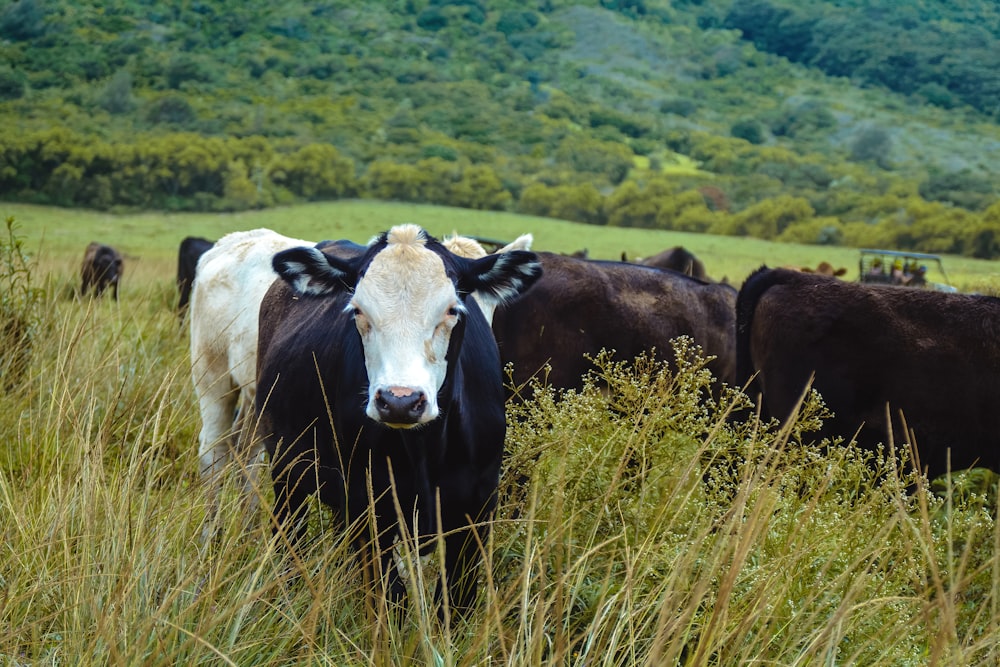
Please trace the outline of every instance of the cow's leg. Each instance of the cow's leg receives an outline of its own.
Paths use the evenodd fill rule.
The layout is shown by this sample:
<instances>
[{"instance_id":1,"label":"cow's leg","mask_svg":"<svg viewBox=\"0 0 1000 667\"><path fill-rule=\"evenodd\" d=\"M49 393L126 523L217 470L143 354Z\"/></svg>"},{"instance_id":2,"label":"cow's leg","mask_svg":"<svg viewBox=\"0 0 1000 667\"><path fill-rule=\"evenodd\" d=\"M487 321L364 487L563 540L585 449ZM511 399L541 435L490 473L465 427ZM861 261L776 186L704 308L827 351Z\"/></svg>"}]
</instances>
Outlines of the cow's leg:
<instances>
[{"instance_id":1,"label":"cow's leg","mask_svg":"<svg viewBox=\"0 0 1000 667\"><path fill-rule=\"evenodd\" d=\"M311 457L299 456L291 460L292 452L282 452L280 448L272 454L272 480L275 496L273 519L274 532L287 541L292 549L296 548L305 538L307 526L308 497L316 491L315 480L315 465Z\"/></svg>"},{"instance_id":2,"label":"cow's leg","mask_svg":"<svg viewBox=\"0 0 1000 667\"><path fill-rule=\"evenodd\" d=\"M255 515L260 505L261 484L265 463L263 442L257 434L254 416L255 400L255 391L245 386L240 394L239 411L235 429L235 448L234 457L239 465L242 478L242 493L248 521Z\"/></svg>"},{"instance_id":3,"label":"cow's leg","mask_svg":"<svg viewBox=\"0 0 1000 667\"><path fill-rule=\"evenodd\" d=\"M228 365L224 358L207 351L193 358L192 370L202 423L199 435L199 464L201 477L206 486L209 499L209 509L203 537L208 538L218 511L219 495L222 483L222 473L231 458L231 438L238 393L229 376Z\"/></svg>"},{"instance_id":4,"label":"cow's leg","mask_svg":"<svg viewBox=\"0 0 1000 667\"><path fill-rule=\"evenodd\" d=\"M406 597L406 587L395 561L395 543L399 533L396 507L385 471L371 471L371 481L365 476L354 474L348 486L347 503L348 528L357 532L354 543L362 566L370 603L378 610L383 601L393 616L401 609ZM413 495L404 491L397 491L401 507L407 507L407 498ZM368 491L369 487L376 497L370 497Z\"/></svg>"},{"instance_id":5,"label":"cow's leg","mask_svg":"<svg viewBox=\"0 0 1000 667\"><path fill-rule=\"evenodd\" d=\"M467 615L475 604L478 592L478 580L479 568L482 558L481 545L485 545L489 531L488 520L469 525L474 520L467 516L460 518L461 523L449 523L443 519L444 526L441 531L449 533L444 537L445 555L443 573L447 581L448 605L452 613L460 617ZM439 606L439 615L443 616L445 607L442 603L443 587L439 581L435 596ZM465 529L455 529L464 524Z\"/></svg>"},{"instance_id":6,"label":"cow's leg","mask_svg":"<svg viewBox=\"0 0 1000 667\"><path fill-rule=\"evenodd\" d=\"M471 471L458 472L455 478L467 480L462 486L441 489L440 513L441 517L440 531L443 536L445 551L443 573L446 583L450 611L460 617L467 615L473 607L477 599L479 570L482 559L482 549L487 541L493 514L496 504L499 466L490 466L491 472L477 475ZM444 587L439 580L435 596L439 606L439 616L444 617L443 592Z\"/></svg>"}]
</instances>

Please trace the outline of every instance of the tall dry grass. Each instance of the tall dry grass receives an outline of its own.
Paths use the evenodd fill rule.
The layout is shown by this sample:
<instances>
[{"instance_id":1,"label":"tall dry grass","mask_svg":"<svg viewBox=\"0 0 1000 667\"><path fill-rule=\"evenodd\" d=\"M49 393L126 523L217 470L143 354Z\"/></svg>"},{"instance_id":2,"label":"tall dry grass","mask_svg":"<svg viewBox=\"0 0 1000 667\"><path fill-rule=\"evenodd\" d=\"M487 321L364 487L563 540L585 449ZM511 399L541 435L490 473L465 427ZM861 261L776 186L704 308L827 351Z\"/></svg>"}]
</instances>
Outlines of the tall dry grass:
<instances>
[{"instance_id":1,"label":"tall dry grass","mask_svg":"<svg viewBox=\"0 0 1000 667\"><path fill-rule=\"evenodd\" d=\"M63 288L73 277L51 276L27 374L0 400L0 662L13 665L41 664L654 665L995 665L1000 658L1000 533L995 524L995 496L969 487L933 495L919 479L912 495L893 461L846 447L819 448L798 444L825 414L819 398L810 396L795 427L783 430L753 418L727 419L730 410L748 405L735 389L705 401L711 379L696 347L678 341L676 372L647 361L626 367L601 359L600 372L588 389L561 397L539 390L531 404L510 407L508 451L500 505L484 555L481 603L469 619L439 623L433 599L436 557L420 560L411 541L400 543L411 591L407 610L395 621L386 610L369 606L362 578L333 516L317 510L309 544L293 559L270 532L264 512L246 533L235 481L224 497L217 539L208 545L200 540L207 498L197 476L197 412L188 374L187 335L168 308L173 280L168 276L129 283L121 302L72 300Z\"/></svg>"}]
</instances>

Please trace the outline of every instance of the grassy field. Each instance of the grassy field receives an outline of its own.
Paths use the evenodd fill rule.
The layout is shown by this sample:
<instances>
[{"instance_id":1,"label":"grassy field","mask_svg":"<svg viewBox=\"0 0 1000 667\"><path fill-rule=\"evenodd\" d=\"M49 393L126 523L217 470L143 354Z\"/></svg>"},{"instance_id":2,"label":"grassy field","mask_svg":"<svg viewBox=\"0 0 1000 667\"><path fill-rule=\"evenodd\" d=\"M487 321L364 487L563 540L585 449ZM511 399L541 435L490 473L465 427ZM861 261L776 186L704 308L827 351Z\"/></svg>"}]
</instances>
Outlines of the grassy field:
<instances>
[{"instance_id":1,"label":"grassy field","mask_svg":"<svg viewBox=\"0 0 1000 667\"><path fill-rule=\"evenodd\" d=\"M93 239L120 248L128 263L123 289L129 290L128 275L138 276L137 284L159 275L173 279L178 244L188 234L216 239L228 232L266 227L291 237L314 240L347 238L361 242L399 222L415 222L439 237L453 232L509 240L529 231L535 238L535 249L567 253L586 248L593 258L619 259L624 251L630 258L647 256L676 245L683 245L704 261L710 276L738 285L758 266L816 266L821 260L848 269L848 279L857 279L858 251L850 248L777 243L746 238L627 228L612 228L503 213L360 200L313 204L235 214L165 214L151 213L119 216L96 212L12 204L0 206L0 215L16 217L28 250L37 255L45 270L76 275L85 244ZM964 291L1000 291L1000 262L946 256L943 261L950 281Z\"/></svg>"},{"instance_id":2,"label":"grassy field","mask_svg":"<svg viewBox=\"0 0 1000 667\"><path fill-rule=\"evenodd\" d=\"M366 606L364 586L330 515L317 511L310 546L293 561L270 535L263 512L247 534L236 494L227 493L217 541L207 545L200 540L207 499L196 473L197 412L190 380L186 333L171 310L176 245L188 233L216 238L224 232L261 226L309 239L367 236L401 220L416 221L439 235L453 231L505 238L531 230L538 248L566 251L588 246L595 255L646 254L680 242L705 258L711 273L739 279L757 264L839 262L829 249L784 248L752 241L594 228L529 218L431 208L351 202L231 216L126 216L12 206L29 251L40 257L33 279L49 289L41 301L29 370L0 397L0 664L66 664L405 665L996 665L1000 659L1000 543L994 494L979 490L972 475L909 495L892 462L871 460L851 446L824 451L798 443L824 414L822 404L812 396L795 425L783 431L753 419L727 421L727 410L747 402L735 389L708 405L698 399L711 380L696 349L678 342L679 371L671 374L648 362L631 367L601 364L608 391L593 387L558 401L544 391L528 406L510 406L509 455L492 539L484 546L484 580L480 606L469 619L440 624L430 601L435 562L410 562L410 609L398 625ZM91 238L120 246L129 261L120 302L65 299L76 280L78 256ZM269 488L259 488L267 507Z\"/></svg>"}]
</instances>

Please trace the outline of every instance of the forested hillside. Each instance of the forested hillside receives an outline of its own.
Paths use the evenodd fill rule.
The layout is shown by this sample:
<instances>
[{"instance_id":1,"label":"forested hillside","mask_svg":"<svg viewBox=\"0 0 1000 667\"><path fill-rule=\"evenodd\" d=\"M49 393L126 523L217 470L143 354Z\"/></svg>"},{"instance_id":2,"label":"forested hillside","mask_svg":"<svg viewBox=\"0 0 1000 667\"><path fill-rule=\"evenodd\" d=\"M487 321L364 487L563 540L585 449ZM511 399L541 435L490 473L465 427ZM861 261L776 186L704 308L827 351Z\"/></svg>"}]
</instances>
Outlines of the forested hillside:
<instances>
[{"instance_id":1,"label":"forested hillside","mask_svg":"<svg viewBox=\"0 0 1000 667\"><path fill-rule=\"evenodd\" d=\"M327 0L294 3L224 0L160 3L148 0L15 0L0 9L0 198L103 209L240 210L308 200L366 197L538 214L597 224L702 231L814 243L894 247L986 257L1000 256L1000 13L992 0L890 2L886 0L602 0L598 2L485 0Z\"/></svg>"}]
</instances>

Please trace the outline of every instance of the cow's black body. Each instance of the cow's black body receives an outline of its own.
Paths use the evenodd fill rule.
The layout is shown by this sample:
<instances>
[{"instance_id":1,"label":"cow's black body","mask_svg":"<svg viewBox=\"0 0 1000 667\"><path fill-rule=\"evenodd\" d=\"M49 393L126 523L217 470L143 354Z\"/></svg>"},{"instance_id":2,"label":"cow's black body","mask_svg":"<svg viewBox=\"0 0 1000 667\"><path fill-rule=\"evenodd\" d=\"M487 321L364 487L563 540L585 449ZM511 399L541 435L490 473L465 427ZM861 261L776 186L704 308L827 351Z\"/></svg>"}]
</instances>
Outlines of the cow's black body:
<instances>
[{"instance_id":1,"label":"cow's black body","mask_svg":"<svg viewBox=\"0 0 1000 667\"><path fill-rule=\"evenodd\" d=\"M178 252L177 278L176 283L179 291L178 310L182 314L187 308L199 258L213 246L214 242L204 238L188 236L181 241Z\"/></svg>"},{"instance_id":2,"label":"cow's black body","mask_svg":"<svg viewBox=\"0 0 1000 667\"><path fill-rule=\"evenodd\" d=\"M81 269L81 296L85 296L92 287L94 295L100 297L108 287L112 288L113 299L117 301L119 284L123 269L123 260L121 254L113 247L95 242L91 242L87 247Z\"/></svg>"},{"instance_id":3,"label":"cow's black body","mask_svg":"<svg viewBox=\"0 0 1000 667\"><path fill-rule=\"evenodd\" d=\"M931 479L947 471L949 451L952 470L984 465L1000 473L1000 414L995 405L1000 388L1000 299L845 282L834 278L788 270L762 268L749 277L740 291L737 304L737 350L739 382L755 377L750 396L761 395L763 414L785 420L790 416L814 372L814 386L834 414L816 438L839 436L849 438L860 428L858 443L868 449L889 441L889 429L897 446L910 441L898 413L913 432L921 463ZM887 403L893 417L887 422Z\"/></svg>"},{"instance_id":4,"label":"cow's black body","mask_svg":"<svg viewBox=\"0 0 1000 667\"><path fill-rule=\"evenodd\" d=\"M339 511L346 524L360 530L355 544L367 560L372 539L376 539L390 598L400 598L405 590L391 559L397 524L396 495L409 531L416 525L422 538L444 534L447 584L452 607L464 611L474 602L479 551L476 543L488 534L487 521L495 505L505 434L504 398L499 354L492 334L475 301L460 289L466 311L450 335L446 380L437 395L441 412L435 420L410 428L391 428L365 415L368 379L362 342L348 305L352 296L347 286L337 294L321 297L296 294L288 284L279 280L268 292L261 307L257 401L266 447L271 457L278 523L300 536L303 524L294 522L309 495L318 491L321 501ZM344 261L364 269L382 246L375 244L353 258L358 247L347 247ZM452 274L459 274L464 261L435 245ZM372 507L377 536L372 536L365 516ZM329 254L336 249L319 245Z\"/></svg>"}]
</instances>

